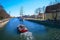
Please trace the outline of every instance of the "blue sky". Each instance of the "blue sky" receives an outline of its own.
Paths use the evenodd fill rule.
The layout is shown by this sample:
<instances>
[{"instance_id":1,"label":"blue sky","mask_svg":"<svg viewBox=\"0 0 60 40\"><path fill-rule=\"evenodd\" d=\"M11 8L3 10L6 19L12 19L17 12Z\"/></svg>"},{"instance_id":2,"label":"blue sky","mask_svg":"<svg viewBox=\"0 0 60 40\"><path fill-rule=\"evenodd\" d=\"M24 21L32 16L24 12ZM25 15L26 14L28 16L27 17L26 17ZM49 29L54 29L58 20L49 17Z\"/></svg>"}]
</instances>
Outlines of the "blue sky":
<instances>
[{"instance_id":1,"label":"blue sky","mask_svg":"<svg viewBox=\"0 0 60 40\"><path fill-rule=\"evenodd\" d=\"M43 8L43 6L47 6L51 4L52 3L56 3L55 0L0 0L0 5L1 3L4 7L4 9L12 16L19 16L20 14L20 10L22 5L23 7L23 14L26 15L31 15L35 14L35 10L38 8ZM60 2L60 0L57 0L57 2ZM42 12L43 12L43 11L42 10ZM9 13L9 12L10 12L11 13Z\"/></svg>"}]
</instances>

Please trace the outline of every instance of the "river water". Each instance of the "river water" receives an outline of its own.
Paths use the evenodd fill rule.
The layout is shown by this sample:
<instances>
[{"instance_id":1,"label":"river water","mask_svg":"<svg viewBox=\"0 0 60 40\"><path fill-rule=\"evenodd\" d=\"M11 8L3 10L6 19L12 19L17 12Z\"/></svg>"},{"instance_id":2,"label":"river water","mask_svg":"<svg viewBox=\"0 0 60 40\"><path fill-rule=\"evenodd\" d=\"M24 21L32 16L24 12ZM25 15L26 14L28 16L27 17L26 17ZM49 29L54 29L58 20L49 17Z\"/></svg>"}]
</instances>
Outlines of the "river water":
<instances>
[{"instance_id":1,"label":"river water","mask_svg":"<svg viewBox=\"0 0 60 40\"><path fill-rule=\"evenodd\" d=\"M11 18L9 22L4 26L5 27L1 29L0 32L0 40L20 40L20 33L18 33L17 28L19 24L24 24L25 26L26 27L27 27L30 32L32 32L34 39L35 40L42 40L51 39L52 40L51 37L49 37L51 31L54 32L52 31L56 31L57 32L57 31L60 32L58 30L60 30L60 29L57 30L58 31L55 30L56 28L50 28L47 27L43 25L32 22L24 20L25 21L22 21L18 18ZM55 29L54 30L53 30L51 29ZM47 35L48 33L49 35ZM51 35L52 35L52 34L51 33ZM53 37L54 37L54 36L53 35Z\"/></svg>"}]
</instances>

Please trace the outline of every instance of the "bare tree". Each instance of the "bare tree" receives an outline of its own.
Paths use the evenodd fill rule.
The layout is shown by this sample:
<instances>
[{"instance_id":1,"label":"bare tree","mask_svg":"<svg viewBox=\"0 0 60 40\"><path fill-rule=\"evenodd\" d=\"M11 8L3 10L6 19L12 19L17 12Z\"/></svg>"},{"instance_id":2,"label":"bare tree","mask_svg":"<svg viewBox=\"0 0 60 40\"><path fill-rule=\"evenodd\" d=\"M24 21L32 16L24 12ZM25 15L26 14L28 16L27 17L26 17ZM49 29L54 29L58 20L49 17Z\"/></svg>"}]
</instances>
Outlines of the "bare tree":
<instances>
[{"instance_id":1,"label":"bare tree","mask_svg":"<svg viewBox=\"0 0 60 40\"><path fill-rule=\"evenodd\" d=\"M36 14L35 15L40 13L41 12L41 8L37 8L35 11ZM37 18L37 16L34 17Z\"/></svg>"},{"instance_id":2,"label":"bare tree","mask_svg":"<svg viewBox=\"0 0 60 40\"><path fill-rule=\"evenodd\" d=\"M35 13L39 13L38 14L41 12L41 8L37 8L35 11Z\"/></svg>"}]
</instances>

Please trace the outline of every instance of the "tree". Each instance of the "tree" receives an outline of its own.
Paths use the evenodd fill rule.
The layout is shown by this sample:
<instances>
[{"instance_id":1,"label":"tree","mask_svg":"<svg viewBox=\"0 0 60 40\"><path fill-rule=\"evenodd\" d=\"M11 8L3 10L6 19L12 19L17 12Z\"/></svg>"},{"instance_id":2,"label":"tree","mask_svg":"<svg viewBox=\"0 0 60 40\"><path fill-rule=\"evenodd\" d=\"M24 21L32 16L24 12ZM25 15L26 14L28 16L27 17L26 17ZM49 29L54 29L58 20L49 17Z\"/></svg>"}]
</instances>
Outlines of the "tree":
<instances>
[{"instance_id":1,"label":"tree","mask_svg":"<svg viewBox=\"0 0 60 40\"><path fill-rule=\"evenodd\" d=\"M37 8L35 11L35 13L39 13L38 14L41 12L41 8Z\"/></svg>"},{"instance_id":2,"label":"tree","mask_svg":"<svg viewBox=\"0 0 60 40\"><path fill-rule=\"evenodd\" d=\"M39 14L41 12L41 8L37 8L35 11L36 14L35 15ZM37 16L34 17L37 18Z\"/></svg>"}]
</instances>

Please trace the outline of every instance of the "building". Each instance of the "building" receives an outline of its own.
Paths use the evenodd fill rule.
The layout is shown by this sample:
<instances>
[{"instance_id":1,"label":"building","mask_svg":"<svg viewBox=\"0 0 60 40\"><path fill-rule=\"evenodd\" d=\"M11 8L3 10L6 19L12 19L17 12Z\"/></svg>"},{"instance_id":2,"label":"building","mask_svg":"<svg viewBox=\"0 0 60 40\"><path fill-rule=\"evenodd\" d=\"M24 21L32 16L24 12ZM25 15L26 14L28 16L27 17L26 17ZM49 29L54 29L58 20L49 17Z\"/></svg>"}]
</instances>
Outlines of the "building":
<instances>
[{"instance_id":1,"label":"building","mask_svg":"<svg viewBox=\"0 0 60 40\"><path fill-rule=\"evenodd\" d=\"M0 5L0 19L3 19L11 17L10 16L4 9L2 5Z\"/></svg>"},{"instance_id":2,"label":"building","mask_svg":"<svg viewBox=\"0 0 60 40\"><path fill-rule=\"evenodd\" d=\"M46 7L45 16L45 20L49 19L52 20L56 20L54 19L59 20L60 20L60 3L56 3L58 4L51 5Z\"/></svg>"},{"instance_id":3,"label":"building","mask_svg":"<svg viewBox=\"0 0 60 40\"><path fill-rule=\"evenodd\" d=\"M44 20L44 13L39 13L37 16L38 19L43 20Z\"/></svg>"}]
</instances>

